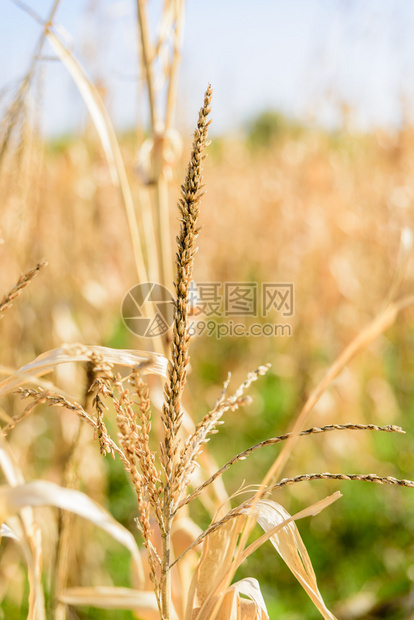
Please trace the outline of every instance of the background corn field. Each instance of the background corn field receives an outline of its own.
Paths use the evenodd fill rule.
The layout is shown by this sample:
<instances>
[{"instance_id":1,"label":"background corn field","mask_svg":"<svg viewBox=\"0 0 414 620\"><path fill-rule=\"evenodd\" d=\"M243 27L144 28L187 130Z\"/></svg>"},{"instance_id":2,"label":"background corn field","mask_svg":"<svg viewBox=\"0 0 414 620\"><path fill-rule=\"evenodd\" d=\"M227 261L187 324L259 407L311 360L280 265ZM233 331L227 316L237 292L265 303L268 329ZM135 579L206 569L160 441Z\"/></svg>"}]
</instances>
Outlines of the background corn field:
<instances>
[{"instance_id":1,"label":"background corn field","mask_svg":"<svg viewBox=\"0 0 414 620\"><path fill-rule=\"evenodd\" d=\"M205 193L200 218L203 226L194 273L194 282L293 282L295 287L295 310L291 336L251 338L201 336L193 339L185 405L199 421L214 402L230 370L237 386L250 370L269 362L273 367L252 389L253 404L232 413L208 445L219 466L250 445L288 431L310 392L348 343L383 309L390 295L401 297L414 292L414 271L408 232L414 229L414 131L408 120L395 130L348 131L347 124L329 131L270 112L257 115L240 133L214 136L204 168ZM0 362L3 368L20 368L40 354L66 343L94 344L123 349L148 349L148 343L127 331L119 311L124 295L137 281L127 216L92 121L82 134L47 140L19 110L3 119L3 139L11 125L14 131L1 160L0 291L6 292L22 274L45 256L49 264L0 321ZM327 606L342 620L385 618L393 620L413 617L413 569L414 497L412 489L320 480L278 490L276 498L291 514L340 488L343 498L314 518L302 520L298 526L308 550ZM414 479L414 416L413 311L408 308L399 315L394 325L351 361L326 391L312 413L310 426L352 423L402 426L407 435L372 433L332 434L300 439L287 465L284 476L316 472L360 472ZM83 433L75 472L67 470L79 424L71 412L42 405L7 436L26 480L42 479L78 488L107 508L118 521L135 533L136 499L119 461L101 457L90 432ZM90 525L74 517L70 526L71 556L67 578L68 585L131 585L128 553ZM259 580L270 617L291 620L321 617L268 542L239 568L238 578L253 575ZM28 586L24 562L15 543L3 537L0 548L0 618L26 618ZM156 188L143 179L138 150L147 136L142 127L119 133L119 143L141 234L146 235L145 202L155 201ZM243 484L258 484L277 456L278 446L270 446L232 467L222 478L229 495ZM50 610L56 559L55 544L66 515L47 507L36 512L44 537L44 586ZM168 183L168 236L172 249L178 228L176 204L190 149L192 127L190 123L171 167ZM85 392L85 369L69 365L56 370L52 381L79 400ZM114 618L116 612L71 606L67 618ZM205 505L192 504L189 515L204 530L212 520ZM0 408L13 418L23 407L18 397L3 397ZM117 618L134 618L133 611L116 611ZM146 238L145 259L151 251L151 239Z\"/></svg>"}]
</instances>

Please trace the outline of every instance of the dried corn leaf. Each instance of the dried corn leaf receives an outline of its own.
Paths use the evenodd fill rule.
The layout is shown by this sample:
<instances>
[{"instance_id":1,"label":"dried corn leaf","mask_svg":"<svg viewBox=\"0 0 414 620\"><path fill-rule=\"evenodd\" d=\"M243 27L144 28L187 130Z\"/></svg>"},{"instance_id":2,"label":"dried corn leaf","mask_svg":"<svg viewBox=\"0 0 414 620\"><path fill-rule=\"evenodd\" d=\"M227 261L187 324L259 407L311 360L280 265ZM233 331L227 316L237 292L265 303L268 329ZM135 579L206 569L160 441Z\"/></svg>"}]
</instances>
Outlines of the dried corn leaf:
<instances>
[{"instance_id":1,"label":"dried corn leaf","mask_svg":"<svg viewBox=\"0 0 414 620\"><path fill-rule=\"evenodd\" d=\"M148 281L147 273L142 250L133 201L124 164L114 128L98 91L79 62L56 34L47 28L45 32L48 40L57 55L68 71L75 83L88 109L101 141L109 166L114 185L120 188L127 216L139 281L144 282Z\"/></svg>"},{"instance_id":2,"label":"dried corn leaf","mask_svg":"<svg viewBox=\"0 0 414 620\"><path fill-rule=\"evenodd\" d=\"M269 617L264 599L260 587L259 582L254 578L245 578L230 586L229 590L235 590L240 594L247 596L252 601L245 601L244 599L240 599L241 607L241 614L242 620L263 620Z\"/></svg>"},{"instance_id":3,"label":"dried corn leaf","mask_svg":"<svg viewBox=\"0 0 414 620\"><path fill-rule=\"evenodd\" d=\"M76 587L67 589L59 595L59 600L67 605L90 606L102 609L133 609L138 611L141 618L147 618L147 613L155 617L159 616L157 603L155 595L153 591L143 591L120 587ZM152 614L156 612L155 616Z\"/></svg>"},{"instance_id":4,"label":"dried corn leaf","mask_svg":"<svg viewBox=\"0 0 414 620\"><path fill-rule=\"evenodd\" d=\"M28 619L44 620L46 616L41 570L42 551L41 532L34 519L33 509L29 507L25 507L20 512L19 517L10 517L9 522L9 526L2 524L2 532L9 530L14 533L12 537L18 540L24 554L28 569L28 579L30 588L29 597L29 608ZM6 440L0 436L0 466L8 483L11 487L15 487L24 483L24 477L13 454L10 446Z\"/></svg>"},{"instance_id":5,"label":"dried corn leaf","mask_svg":"<svg viewBox=\"0 0 414 620\"><path fill-rule=\"evenodd\" d=\"M292 516L289 516L289 519L283 521L277 524L274 528L269 530L263 535L249 546L241 555L238 566L250 555L254 552L265 542L270 539L272 535L277 533L286 525L292 521L294 521L311 516L315 516L325 508L341 497L343 495L338 491L333 494L315 503ZM252 514L252 507L247 505L240 511L245 514Z\"/></svg>"},{"instance_id":6,"label":"dried corn leaf","mask_svg":"<svg viewBox=\"0 0 414 620\"><path fill-rule=\"evenodd\" d=\"M223 600L216 615L215 616L215 620L242 620L241 612L240 599L236 590L230 590L225 593ZM208 616L201 616L204 618L208 618Z\"/></svg>"},{"instance_id":7,"label":"dried corn leaf","mask_svg":"<svg viewBox=\"0 0 414 620\"><path fill-rule=\"evenodd\" d=\"M0 467L2 470L7 481L11 486L15 486L24 483L24 479L23 475L13 454L11 448L9 444L4 437L0 436Z\"/></svg>"},{"instance_id":8,"label":"dried corn leaf","mask_svg":"<svg viewBox=\"0 0 414 620\"><path fill-rule=\"evenodd\" d=\"M80 491L64 488L51 482L41 481L35 481L16 486L0 485L0 522L4 522L27 506L53 506L70 511L92 522L105 531L122 544L130 551L134 560L140 585L144 580L144 572L137 544L132 534L120 524L104 509Z\"/></svg>"},{"instance_id":9,"label":"dried corn leaf","mask_svg":"<svg viewBox=\"0 0 414 620\"><path fill-rule=\"evenodd\" d=\"M198 563L199 555L196 551L188 552L176 565L172 575L173 601L178 612L180 612L180 617L184 617L184 615L187 599L187 594L190 590L194 571ZM203 533L200 527L195 524L193 520L186 516L179 516L173 523L171 537L173 553L173 557L178 557Z\"/></svg>"},{"instance_id":10,"label":"dried corn leaf","mask_svg":"<svg viewBox=\"0 0 414 620\"><path fill-rule=\"evenodd\" d=\"M228 521L205 538L203 546L203 552L193 577L187 601L186 620L190 620L194 617L193 610L198 608L200 611L197 620L206 620L214 600L221 594L220 587L222 579L231 565L239 534L242 528L244 517L238 517ZM208 600L208 605L203 604Z\"/></svg>"},{"instance_id":11,"label":"dried corn leaf","mask_svg":"<svg viewBox=\"0 0 414 620\"><path fill-rule=\"evenodd\" d=\"M19 542L19 538L18 537L10 527L3 523L0 527L0 537L4 537L11 538Z\"/></svg>"},{"instance_id":12,"label":"dried corn leaf","mask_svg":"<svg viewBox=\"0 0 414 620\"><path fill-rule=\"evenodd\" d=\"M119 183L116 166L116 156L114 152L114 143L117 143L116 136L109 117L98 91L70 50L66 47L58 36L47 29L46 36L53 49L68 71L75 82L92 118L99 136L109 164L113 182L116 186Z\"/></svg>"},{"instance_id":13,"label":"dried corn leaf","mask_svg":"<svg viewBox=\"0 0 414 620\"><path fill-rule=\"evenodd\" d=\"M243 598L239 598L241 614L241 620L266 620L268 617L253 601Z\"/></svg>"},{"instance_id":14,"label":"dried corn leaf","mask_svg":"<svg viewBox=\"0 0 414 620\"><path fill-rule=\"evenodd\" d=\"M56 365L69 362L80 362L89 361L91 353L95 353L103 356L106 361L119 365L131 368L142 365L142 372L149 374L153 373L165 377L167 372L167 359L162 355L138 350L114 349L101 346L66 345L44 353L28 364L18 370L15 374L0 382L0 397L14 390L25 382L25 378L31 378L53 371Z\"/></svg>"},{"instance_id":15,"label":"dried corn leaf","mask_svg":"<svg viewBox=\"0 0 414 620\"><path fill-rule=\"evenodd\" d=\"M74 396L52 382L35 376L29 375L23 373L21 376L23 383L29 383L33 384L37 387L41 387L45 390L49 390L53 392L58 393L68 399L70 399ZM0 374L2 374L9 377L12 376L18 377L19 371L14 368L4 366L0 364ZM0 408L0 417L8 424L13 423L13 418L11 417L5 412Z\"/></svg>"},{"instance_id":16,"label":"dried corn leaf","mask_svg":"<svg viewBox=\"0 0 414 620\"><path fill-rule=\"evenodd\" d=\"M240 581L229 587L225 594L220 597L215 597L204 611L198 608L193 611L193 619L205 618L209 620L211 614L215 620L227 620L231 618L243 620L265 620L269 618L264 600L257 579L248 578ZM240 593L248 596L251 600L240 597Z\"/></svg>"},{"instance_id":17,"label":"dried corn leaf","mask_svg":"<svg viewBox=\"0 0 414 620\"><path fill-rule=\"evenodd\" d=\"M270 532L276 527L287 521L286 525L280 529L270 537L270 540L280 555L307 593L319 611L326 620L335 620L335 616L329 611L324 602L318 588L316 578L308 553L299 533L298 529L291 516L281 505L271 500L262 500L257 503L257 513L256 517L257 521L266 532ZM299 514L294 517L303 516L307 516L306 511L301 511L306 514ZM321 506L321 501L317 503Z\"/></svg>"}]
</instances>

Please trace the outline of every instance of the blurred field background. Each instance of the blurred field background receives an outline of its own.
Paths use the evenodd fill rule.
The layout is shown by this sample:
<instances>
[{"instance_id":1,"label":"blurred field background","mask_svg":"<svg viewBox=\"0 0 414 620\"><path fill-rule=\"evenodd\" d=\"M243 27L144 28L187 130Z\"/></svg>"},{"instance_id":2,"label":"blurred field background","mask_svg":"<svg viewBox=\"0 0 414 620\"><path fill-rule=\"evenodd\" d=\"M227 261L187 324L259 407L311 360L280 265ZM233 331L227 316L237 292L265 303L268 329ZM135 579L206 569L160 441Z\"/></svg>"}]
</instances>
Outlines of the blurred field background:
<instances>
[{"instance_id":1,"label":"blurred field background","mask_svg":"<svg viewBox=\"0 0 414 620\"><path fill-rule=\"evenodd\" d=\"M338 354L385 305L395 280L403 274L396 296L414 293L414 268L407 249L401 247L402 230L414 230L414 131L410 101L397 92L400 113L382 123L358 123L358 107L346 104L345 96L331 97L325 122L312 112L292 115L265 102L228 131L219 120L205 167L206 194L202 203L202 229L195 268L196 282L294 282L296 312L290 320L292 337L216 338L202 336L193 340L187 407L199 421L217 397L229 370L235 385L260 364L270 362L272 371L255 385L253 405L228 417L209 447L219 464L251 444L288 431L308 394ZM132 335L124 326L119 311L124 294L137 282L125 214L91 121L61 133L45 128L41 81L48 76L41 70L25 114L19 116L13 135L1 161L0 290L6 292L21 274L45 256L49 265L0 322L1 365L17 368L65 341L144 350L149 343ZM274 497L291 513L339 488L345 497L317 517L300 522L299 528L312 560L325 603L343 620L385 618L394 620L414 617L414 496L411 490L360 483L317 481L286 488ZM414 478L414 416L413 311L405 310L392 327L343 371L312 413L310 426L349 422L402 425L407 435L347 433L300 439L285 475L328 471ZM40 408L12 432L9 439L27 479L43 478L62 484L77 425L69 413ZM241 568L240 575L259 578L271 618L290 620L320 617L269 543ZM135 499L119 463L100 458L98 448L86 432L77 476L79 487L108 508L118 520L134 531ZM127 556L80 524L70 577L75 583L128 585ZM203 67L188 98L188 50L183 47L183 80L178 92L177 114L183 139L182 154L175 160L168 185L172 244L177 230L176 203L186 164L194 121L207 78ZM0 551L0 618L25 618L27 587L24 567L14 544L3 539ZM119 128L119 140L140 224L143 200L151 199L152 188L145 186L136 166L146 130L144 109L141 125ZM269 447L235 466L223 478L229 493L260 480L276 456L278 447ZM80 397L85 386L78 370L69 367L53 378L65 391ZM112 618L111 612L88 609L72 611L71 618ZM22 407L17 398L7 398L0 405L11 416ZM95 54L104 44L97 26L88 42ZM111 111L111 90L101 73L98 85ZM210 520L203 507L192 511L195 521L206 528ZM214 101L213 116L220 115L219 107L232 105L221 92ZM194 35L191 3L184 37ZM89 4L88 20L99 16L99 2ZM53 572L53 552L46 556L48 579ZM28 17L14 7L16 24ZM133 618L131 612L117 612L116 618ZM336 3L340 15L347 15L343 3ZM40 513L47 530L48 511Z\"/></svg>"}]
</instances>

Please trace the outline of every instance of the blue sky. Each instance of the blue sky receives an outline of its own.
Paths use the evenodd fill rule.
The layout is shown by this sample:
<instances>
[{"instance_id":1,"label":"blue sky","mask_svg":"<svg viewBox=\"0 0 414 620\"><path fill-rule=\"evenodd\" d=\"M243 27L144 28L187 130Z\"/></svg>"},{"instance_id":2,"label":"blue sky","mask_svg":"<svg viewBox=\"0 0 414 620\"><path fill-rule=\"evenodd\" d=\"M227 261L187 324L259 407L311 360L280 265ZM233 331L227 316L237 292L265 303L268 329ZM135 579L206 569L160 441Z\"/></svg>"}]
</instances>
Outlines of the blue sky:
<instances>
[{"instance_id":1,"label":"blue sky","mask_svg":"<svg viewBox=\"0 0 414 620\"><path fill-rule=\"evenodd\" d=\"M340 116L341 102L351 106L354 126L364 129L370 126L399 124L402 112L402 100L414 103L414 3L406 0L229 0L187 0L184 44L179 87L179 106L176 117L179 126L192 126L207 83L211 82L215 90L214 109L215 132L235 129L261 110L275 108L295 117L314 118L328 125L335 124ZM108 88L108 107L117 127L133 127L143 103L137 98L137 40L134 0L61 0L55 21L64 29L66 39L91 76L102 79ZM0 9L0 51L3 61L0 66L0 91L7 94L0 101L4 104L26 71L40 34L40 26L10 0L1 0ZM40 88L33 91L33 103L42 107L42 129L49 134L60 134L84 126L87 115L82 101L65 70L58 61L42 62ZM47 16L52 0L27 0L27 4L43 17ZM154 18L159 0L149 0Z\"/></svg>"}]
</instances>

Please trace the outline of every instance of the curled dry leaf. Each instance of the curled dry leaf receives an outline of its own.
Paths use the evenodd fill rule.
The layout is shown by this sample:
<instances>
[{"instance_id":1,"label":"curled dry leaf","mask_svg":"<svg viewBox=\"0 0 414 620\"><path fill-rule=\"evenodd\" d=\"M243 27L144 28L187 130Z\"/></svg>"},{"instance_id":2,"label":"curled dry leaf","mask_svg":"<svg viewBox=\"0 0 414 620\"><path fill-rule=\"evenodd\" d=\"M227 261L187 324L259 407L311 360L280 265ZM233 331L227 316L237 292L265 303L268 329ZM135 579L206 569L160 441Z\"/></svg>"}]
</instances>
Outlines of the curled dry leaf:
<instances>
[{"instance_id":1,"label":"curled dry leaf","mask_svg":"<svg viewBox=\"0 0 414 620\"><path fill-rule=\"evenodd\" d=\"M18 541L24 554L28 569L29 593L29 605L28 620L45 620L46 616L41 570L42 548L41 532L35 521L32 508L28 506L21 510L19 516L10 517L8 526L2 522L2 530L1 535L12 537ZM0 466L9 485L15 487L24 483L24 477L8 442L0 435Z\"/></svg>"},{"instance_id":2,"label":"curled dry leaf","mask_svg":"<svg viewBox=\"0 0 414 620\"><path fill-rule=\"evenodd\" d=\"M243 620L263 620L269 617L264 599L260 587L259 582L254 578L245 578L230 586L229 590L235 590L240 594L247 596L251 600L249 601L245 599L240 599L241 609L241 616Z\"/></svg>"},{"instance_id":3,"label":"curled dry leaf","mask_svg":"<svg viewBox=\"0 0 414 620\"><path fill-rule=\"evenodd\" d=\"M252 506L247 502L239 507L240 516L226 521L218 528L205 537L202 556L195 572L189 593L185 620L209 620L211 615L216 619L234 617L243 620L268 618L265 603L258 582L254 579L247 579L227 587L228 579L242 562L265 542L270 539L284 560L295 575L318 609L327 620L335 620L334 616L327 609L319 592L311 563L294 521L306 517L315 515L341 497L340 493L336 492L292 516L280 505L270 500L261 500ZM253 516L266 532L239 555L236 554L238 536L243 527L244 515ZM239 597L240 593L250 597L251 602Z\"/></svg>"},{"instance_id":4,"label":"curled dry leaf","mask_svg":"<svg viewBox=\"0 0 414 620\"><path fill-rule=\"evenodd\" d=\"M116 150L117 140L112 124L98 91L79 63L74 57L70 50L65 46L59 37L49 29L46 32L46 36L53 49L65 66L75 82L84 101L90 113L100 138L109 165L112 178L114 184L118 185L117 164Z\"/></svg>"},{"instance_id":5,"label":"curled dry leaf","mask_svg":"<svg viewBox=\"0 0 414 620\"><path fill-rule=\"evenodd\" d=\"M167 366L167 361L164 355L137 350L116 349L100 346L87 346L79 344L65 345L42 354L28 364L18 370L15 374L0 382L0 397L14 390L25 382L25 377L36 377L52 371L59 364L70 362L82 362L89 361L91 352L100 355L108 362L133 369L138 366L142 367L142 372L148 374L156 374L166 378Z\"/></svg>"},{"instance_id":6,"label":"curled dry leaf","mask_svg":"<svg viewBox=\"0 0 414 620\"><path fill-rule=\"evenodd\" d=\"M219 596L212 600L213 607L218 603L218 608L214 615L214 620L266 620L268 617L265 605L264 610L261 604L255 601L263 598L259 589L260 596L257 595L257 591L253 592L253 589L242 582L249 581L257 581L248 579L232 585L223 596L220 602ZM247 594L251 599L254 595L255 600L249 600L240 596L240 594ZM199 610L197 609L193 611L193 618L198 617Z\"/></svg>"},{"instance_id":7,"label":"curled dry leaf","mask_svg":"<svg viewBox=\"0 0 414 620\"><path fill-rule=\"evenodd\" d=\"M18 537L10 527L3 523L0 527L0 537L5 537L13 539L19 542L19 538Z\"/></svg>"},{"instance_id":8,"label":"curled dry leaf","mask_svg":"<svg viewBox=\"0 0 414 620\"><path fill-rule=\"evenodd\" d=\"M144 582L144 572L141 559L137 545L132 533L120 524L104 509L80 491L65 488L51 482L41 481L35 481L15 486L0 485L0 522L4 522L27 506L53 506L70 511L89 520L112 536L116 540L125 546L132 554L140 585Z\"/></svg>"},{"instance_id":9,"label":"curled dry leaf","mask_svg":"<svg viewBox=\"0 0 414 620\"><path fill-rule=\"evenodd\" d=\"M271 531L285 521L289 521L286 525L271 536L270 540L273 545L309 596L314 604L326 620L335 620L335 616L328 610L318 589L316 578L308 553L299 533L298 529L291 516L281 505L271 500L260 500L257 504L256 508L257 510L256 519L260 526L267 532ZM315 511L309 513L305 510L303 516L307 516L307 514L314 514ZM323 503L318 502L319 506Z\"/></svg>"}]
</instances>

